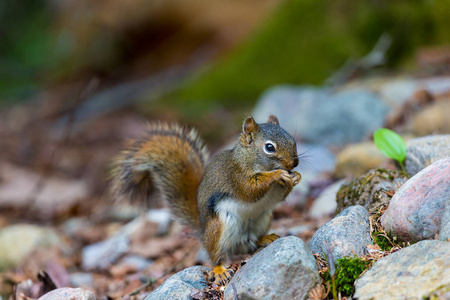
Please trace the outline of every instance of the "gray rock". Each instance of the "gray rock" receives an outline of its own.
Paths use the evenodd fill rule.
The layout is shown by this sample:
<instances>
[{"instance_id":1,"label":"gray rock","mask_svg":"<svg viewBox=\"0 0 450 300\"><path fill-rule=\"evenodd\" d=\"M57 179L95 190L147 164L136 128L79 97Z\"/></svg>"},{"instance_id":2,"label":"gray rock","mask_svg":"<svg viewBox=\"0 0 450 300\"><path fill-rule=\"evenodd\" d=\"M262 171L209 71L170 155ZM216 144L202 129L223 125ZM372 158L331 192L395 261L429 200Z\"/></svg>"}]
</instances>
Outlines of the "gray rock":
<instances>
[{"instance_id":1,"label":"gray rock","mask_svg":"<svg viewBox=\"0 0 450 300\"><path fill-rule=\"evenodd\" d=\"M396 236L401 240L406 241L417 241L433 238L439 230L441 225L441 218L444 212L445 206L450 200L450 157L436 162L426 168L408 180L395 194L392 198L387 209L381 219L381 224L385 231Z\"/></svg>"},{"instance_id":2,"label":"gray rock","mask_svg":"<svg viewBox=\"0 0 450 300\"><path fill-rule=\"evenodd\" d=\"M422 299L422 296L436 289L440 286L445 285L450 283L450 248L448 242L436 241L422 241L385 257L379 260L364 274L355 282L355 293L354 297L361 300L370 299Z\"/></svg>"},{"instance_id":3,"label":"gray rock","mask_svg":"<svg viewBox=\"0 0 450 300\"><path fill-rule=\"evenodd\" d=\"M283 126L287 131L295 134L304 141L325 145L342 145L361 141L367 137L375 130L383 126L385 117L388 111L388 106L375 94L365 89L351 88L335 92L329 89L306 86L301 87L289 86L280 86L268 90L262 97L255 109L253 115L257 121L265 121L270 113L278 116Z\"/></svg>"},{"instance_id":4,"label":"gray rock","mask_svg":"<svg viewBox=\"0 0 450 300\"><path fill-rule=\"evenodd\" d=\"M247 299L307 299L309 291L317 285L321 281L317 271L316 261L301 239L291 236L292 237L280 238L251 258L235 275L231 281L226 287L224 293L224 300L235 300L235 296L232 285L235 287L239 299L243 300Z\"/></svg>"},{"instance_id":5,"label":"gray rock","mask_svg":"<svg viewBox=\"0 0 450 300\"><path fill-rule=\"evenodd\" d=\"M82 250L82 265L85 270L98 269L103 269L107 268L130 249L130 239L131 235L144 226L151 222L158 224L157 231L158 234L163 234L167 232L170 224L170 212L166 209L154 209L156 210L151 210L143 217L139 216L125 225L120 230L110 237L100 242L86 246Z\"/></svg>"},{"instance_id":6,"label":"gray rock","mask_svg":"<svg viewBox=\"0 0 450 300\"><path fill-rule=\"evenodd\" d=\"M336 260L340 258L348 256L353 257L354 253L358 256L366 255L367 251L366 245L371 244L369 221L369 213L365 208L359 205L348 207L334 218L319 228L313 236L309 245L312 253L318 253L325 257L327 253L327 247L330 246L334 259Z\"/></svg>"},{"instance_id":7,"label":"gray rock","mask_svg":"<svg viewBox=\"0 0 450 300\"><path fill-rule=\"evenodd\" d=\"M377 87L383 99L389 103L391 107L397 107L405 102L409 99L413 97L417 90L417 81L409 79L397 79L397 80L390 78L388 82L382 82L382 84Z\"/></svg>"},{"instance_id":8,"label":"gray rock","mask_svg":"<svg viewBox=\"0 0 450 300\"><path fill-rule=\"evenodd\" d=\"M208 271L210 270L206 268L199 266L194 266L186 269L177 273L170 277L158 288L149 295L145 300L160 300L171 299L188 300L192 299L189 296L193 289L195 288L200 290L207 287L203 273L203 270Z\"/></svg>"},{"instance_id":9,"label":"gray rock","mask_svg":"<svg viewBox=\"0 0 450 300\"><path fill-rule=\"evenodd\" d=\"M407 141L407 152L405 160L405 167L407 172L412 176L438 160L448 157L450 157L450 134L445 135L435 135L418 138Z\"/></svg>"},{"instance_id":10,"label":"gray rock","mask_svg":"<svg viewBox=\"0 0 450 300\"><path fill-rule=\"evenodd\" d=\"M128 266L133 267L137 270L141 271L143 270L153 263L153 261L149 259L146 259L138 255L134 255L130 254L132 255L127 255L122 258L121 259L117 265L124 265Z\"/></svg>"},{"instance_id":11,"label":"gray rock","mask_svg":"<svg viewBox=\"0 0 450 300\"><path fill-rule=\"evenodd\" d=\"M318 174L324 172L330 172L334 171L336 164L336 158L335 154L326 147L318 144L297 143L297 151L300 157L298 169L302 172L309 172Z\"/></svg>"},{"instance_id":12,"label":"gray rock","mask_svg":"<svg viewBox=\"0 0 450 300\"><path fill-rule=\"evenodd\" d=\"M90 220L86 217L73 217L75 218L71 218L64 222L64 223L61 228L64 233L70 236L75 236L81 231L90 229L92 225Z\"/></svg>"},{"instance_id":13,"label":"gray rock","mask_svg":"<svg viewBox=\"0 0 450 300\"><path fill-rule=\"evenodd\" d=\"M389 78L385 81L380 82L376 87L372 88L376 91L379 92L385 101L393 107L397 107L406 101L414 97L415 94L420 90L426 90L432 94L442 94L448 92L450 89L450 78L446 77L436 77L432 78L422 79L398 78L400 79L393 78Z\"/></svg>"},{"instance_id":14,"label":"gray rock","mask_svg":"<svg viewBox=\"0 0 450 300\"><path fill-rule=\"evenodd\" d=\"M95 296L92 292L78 288L70 288L64 287L66 288L61 288L54 290L51 291L39 298L38 300L59 300L63 299L78 300L96 300Z\"/></svg>"},{"instance_id":15,"label":"gray rock","mask_svg":"<svg viewBox=\"0 0 450 300\"><path fill-rule=\"evenodd\" d=\"M83 269L87 270L98 269L103 269L107 268L125 253L126 253L129 247L130 242L129 237L123 234L119 234L100 242L86 246L82 250L82 263Z\"/></svg>"},{"instance_id":16,"label":"gray rock","mask_svg":"<svg viewBox=\"0 0 450 300\"><path fill-rule=\"evenodd\" d=\"M439 236L439 240L442 241L449 241L450 243L450 202L449 200L446 204L446 207L441 219L441 224Z\"/></svg>"},{"instance_id":17,"label":"gray rock","mask_svg":"<svg viewBox=\"0 0 450 300\"><path fill-rule=\"evenodd\" d=\"M336 199L336 195L342 185L346 181L340 180L325 188L322 192L315 200L309 212L309 215L314 218L318 218L334 214L336 210L337 204Z\"/></svg>"},{"instance_id":18,"label":"gray rock","mask_svg":"<svg viewBox=\"0 0 450 300\"><path fill-rule=\"evenodd\" d=\"M93 285L94 279L92 273L76 272L70 274L70 284L71 286L82 287L90 287Z\"/></svg>"},{"instance_id":19,"label":"gray rock","mask_svg":"<svg viewBox=\"0 0 450 300\"><path fill-rule=\"evenodd\" d=\"M17 224L0 229L0 271L13 267L23 261L35 248L61 244L61 240L53 229L25 224Z\"/></svg>"}]
</instances>

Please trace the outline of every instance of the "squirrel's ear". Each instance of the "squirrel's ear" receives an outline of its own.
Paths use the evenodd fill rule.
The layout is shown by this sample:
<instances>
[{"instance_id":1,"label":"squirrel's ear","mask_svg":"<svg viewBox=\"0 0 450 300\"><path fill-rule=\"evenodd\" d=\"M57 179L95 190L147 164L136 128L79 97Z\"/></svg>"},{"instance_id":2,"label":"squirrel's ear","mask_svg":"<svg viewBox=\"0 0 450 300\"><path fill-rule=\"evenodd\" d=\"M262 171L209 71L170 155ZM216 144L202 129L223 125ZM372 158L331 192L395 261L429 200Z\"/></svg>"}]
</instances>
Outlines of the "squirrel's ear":
<instances>
[{"instance_id":1,"label":"squirrel's ear","mask_svg":"<svg viewBox=\"0 0 450 300\"><path fill-rule=\"evenodd\" d=\"M274 115L270 114L272 115L269 115L267 123L270 123L275 124L279 126L279 122L278 118Z\"/></svg>"},{"instance_id":2,"label":"squirrel's ear","mask_svg":"<svg viewBox=\"0 0 450 300\"><path fill-rule=\"evenodd\" d=\"M253 132L257 132L259 130L259 126L256 122L252 117L248 117L244 122L243 127L243 132L244 134L248 134Z\"/></svg>"},{"instance_id":3,"label":"squirrel's ear","mask_svg":"<svg viewBox=\"0 0 450 300\"><path fill-rule=\"evenodd\" d=\"M255 133L259 131L259 126L256 122L252 117L249 117L244 121L243 126L243 131L242 136L244 140L243 140L246 144L250 144L251 143L253 139L252 137L252 133Z\"/></svg>"}]
</instances>

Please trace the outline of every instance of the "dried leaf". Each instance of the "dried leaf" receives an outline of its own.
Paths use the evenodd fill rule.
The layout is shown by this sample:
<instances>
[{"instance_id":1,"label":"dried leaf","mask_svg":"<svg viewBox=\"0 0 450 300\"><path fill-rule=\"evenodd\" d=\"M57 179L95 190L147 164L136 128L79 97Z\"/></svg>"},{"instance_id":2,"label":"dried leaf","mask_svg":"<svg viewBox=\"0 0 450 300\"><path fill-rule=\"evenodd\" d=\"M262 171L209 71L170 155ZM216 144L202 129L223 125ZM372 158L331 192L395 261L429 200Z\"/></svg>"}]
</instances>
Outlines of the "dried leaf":
<instances>
[{"instance_id":1,"label":"dried leaf","mask_svg":"<svg viewBox=\"0 0 450 300\"><path fill-rule=\"evenodd\" d=\"M322 284L319 284L309 292L309 300L319 300L326 299L328 293L325 288Z\"/></svg>"},{"instance_id":2,"label":"dried leaf","mask_svg":"<svg viewBox=\"0 0 450 300\"><path fill-rule=\"evenodd\" d=\"M375 244L376 245L369 245L371 244L367 245L367 248L374 250L381 251L381 247L380 249L379 245Z\"/></svg>"}]
</instances>

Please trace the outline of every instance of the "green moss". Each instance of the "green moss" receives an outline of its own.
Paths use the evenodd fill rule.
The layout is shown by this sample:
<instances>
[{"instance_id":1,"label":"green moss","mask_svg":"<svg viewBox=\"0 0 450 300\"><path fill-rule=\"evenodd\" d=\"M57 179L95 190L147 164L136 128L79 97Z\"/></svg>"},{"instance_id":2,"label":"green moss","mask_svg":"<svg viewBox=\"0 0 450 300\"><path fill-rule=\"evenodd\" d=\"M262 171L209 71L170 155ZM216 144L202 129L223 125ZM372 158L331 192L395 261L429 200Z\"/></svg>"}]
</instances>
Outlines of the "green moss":
<instances>
[{"instance_id":1,"label":"green moss","mask_svg":"<svg viewBox=\"0 0 450 300\"><path fill-rule=\"evenodd\" d=\"M351 296L354 292L354 283L356 279L358 279L362 272L363 272L370 267L370 263L359 258L358 257L348 258L345 257L337 260L337 264L335 281L336 285L337 292L340 292L342 296ZM324 273L324 280L331 285L331 277L328 271Z\"/></svg>"},{"instance_id":2,"label":"green moss","mask_svg":"<svg viewBox=\"0 0 450 300\"><path fill-rule=\"evenodd\" d=\"M392 37L393 43L387 54L389 67L398 68L411 65L415 60L413 55L419 46L448 44L450 37L445 29L450 27L450 1L409 0L389 1L362 1L340 0L333 1L317 0L289 0L284 2L252 37L196 78L187 83L185 87L162 100L169 105L178 105L187 115L192 114L192 118L196 118L213 109L237 110L246 112L251 109L263 91L276 84L321 84L349 58L360 58L369 52L383 33L389 33Z\"/></svg>"},{"instance_id":3,"label":"green moss","mask_svg":"<svg viewBox=\"0 0 450 300\"><path fill-rule=\"evenodd\" d=\"M387 203L391 197L385 192L396 190L406 181L408 177L404 176L402 172L382 169L375 170L372 170L356 179L353 180L348 183L342 185L342 186L337 193L336 197L337 205L336 213L339 213L347 207L355 205L361 205L370 211L382 203Z\"/></svg>"},{"instance_id":4,"label":"green moss","mask_svg":"<svg viewBox=\"0 0 450 300\"><path fill-rule=\"evenodd\" d=\"M0 105L9 103L15 100L27 97L38 89L38 83L41 79L43 74L54 63L54 57L50 55L52 47L51 28L51 21L52 17L47 5L46 1L41 0L33 1L21 1L7 0L0 3Z\"/></svg>"},{"instance_id":5,"label":"green moss","mask_svg":"<svg viewBox=\"0 0 450 300\"><path fill-rule=\"evenodd\" d=\"M373 233L374 241L383 251L390 251L392 248L393 247L389 239L392 241L392 237L388 234L384 232L380 231ZM389 237L387 238L386 239L386 234Z\"/></svg>"}]
</instances>

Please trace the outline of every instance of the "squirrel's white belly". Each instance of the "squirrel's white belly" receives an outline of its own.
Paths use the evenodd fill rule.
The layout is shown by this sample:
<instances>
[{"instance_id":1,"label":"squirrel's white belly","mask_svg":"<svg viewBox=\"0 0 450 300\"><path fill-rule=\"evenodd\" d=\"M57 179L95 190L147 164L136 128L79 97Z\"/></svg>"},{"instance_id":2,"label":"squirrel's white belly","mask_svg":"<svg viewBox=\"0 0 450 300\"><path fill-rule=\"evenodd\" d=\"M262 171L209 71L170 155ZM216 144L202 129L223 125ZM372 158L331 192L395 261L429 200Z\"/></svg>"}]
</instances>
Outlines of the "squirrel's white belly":
<instances>
[{"instance_id":1,"label":"squirrel's white belly","mask_svg":"<svg viewBox=\"0 0 450 300\"><path fill-rule=\"evenodd\" d=\"M216 211L220 219L224 226L220 240L221 245L218 249L224 249L222 255L227 256L234 254L251 253L257 249L257 242L262 236L266 235L269 228L272 216L272 210L276 204L284 200L285 191L283 186L276 185L266 193L264 197L255 202L245 202L241 200L232 198L223 199L216 207Z\"/></svg>"}]
</instances>

